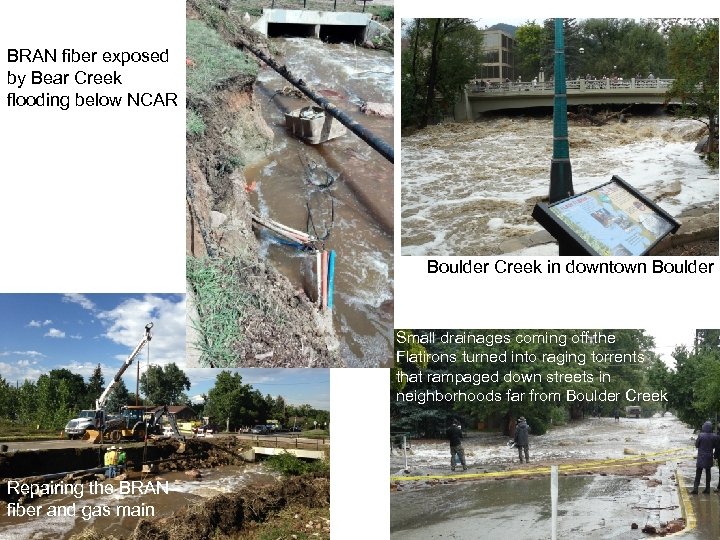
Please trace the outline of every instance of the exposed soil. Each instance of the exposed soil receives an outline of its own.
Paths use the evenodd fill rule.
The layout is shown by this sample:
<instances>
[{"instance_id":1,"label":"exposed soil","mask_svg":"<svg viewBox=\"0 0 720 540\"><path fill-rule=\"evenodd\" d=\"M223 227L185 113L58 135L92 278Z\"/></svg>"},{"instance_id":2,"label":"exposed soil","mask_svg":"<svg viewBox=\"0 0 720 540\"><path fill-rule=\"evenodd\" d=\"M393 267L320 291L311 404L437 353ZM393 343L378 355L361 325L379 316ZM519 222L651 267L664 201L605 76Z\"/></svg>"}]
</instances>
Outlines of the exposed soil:
<instances>
[{"instance_id":1,"label":"exposed soil","mask_svg":"<svg viewBox=\"0 0 720 540\"><path fill-rule=\"evenodd\" d=\"M124 444L128 460L128 470L138 472L146 451L146 461L158 461L157 472L182 471L226 465L238 465L243 463L242 452L249 447L233 436L212 441L203 439L190 439L183 443L173 440L158 441L144 449L142 444ZM101 462L104 450L98 445L88 445L87 448L52 449L33 451L21 451L0 455L0 478L21 478L32 479L40 476L69 471L79 471L97 468ZM80 483L95 480L95 476L79 473L63 477L60 482ZM4 487L4 482L0 480L0 500L16 502Z\"/></svg>"},{"instance_id":2,"label":"exposed soil","mask_svg":"<svg viewBox=\"0 0 720 540\"><path fill-rule=\"evenodd\" d=\"M230 261L229 265L224 264L240 288L240 295L249 299L243 302L246 311L237 323L239 337L232 346L232 354L237 366L270 367L328 367L341 365L333 331L303 292L295 290L287 279L261 260L253 230L242 168L264 156L271 146L272 132L262 119L259 103L253 93L254 76L239 75L226 80L210 95L191 104L201 114L206 126L204 136L187 136L187 167L186 250L190 257ZM202 2L188 1L187 18L203 18L197 8ZM230 42L236 41L225 26L220 33ZM211 358L204 357L204 365L219 367ZM202 301L197 301L199 317L204 317ZM254 41L262 40L255 34L246 34ZM196 292L189 282L190 293Z\"/></svg>"},{"instance_id":3,"label":"exposed soil","mask_svg":"<svg viewBox=\"0 0 720 540\"><path fill-rule=\"evenodd\" d=\"M717 240L704 240L686 244L681 246L675 246L659 253L657 255L669 256L673 255L686 256L716 256L719 251L719 244Z\"/></svg>"},{"instance_id":4,"label":"exposed soil","mask_svg":"<svg viewBox=\"0 0 720 540\"><path fill-rule=\"evenodd\" d=\"M238 538L240 533L259 522L263 522L289 506L312 509L319 508L329 508L330 479L304 476L290 478L271 486L244 488L235 492L214 497L194 506L186 507L171 516L153 520L144 519L139 522L130 540L196 540ZM71 536L71 540L114 540L113 536L105 536L93 529L80 535ZM328 523L320 523L322 530Z\"/></svg>"}]
</instances>

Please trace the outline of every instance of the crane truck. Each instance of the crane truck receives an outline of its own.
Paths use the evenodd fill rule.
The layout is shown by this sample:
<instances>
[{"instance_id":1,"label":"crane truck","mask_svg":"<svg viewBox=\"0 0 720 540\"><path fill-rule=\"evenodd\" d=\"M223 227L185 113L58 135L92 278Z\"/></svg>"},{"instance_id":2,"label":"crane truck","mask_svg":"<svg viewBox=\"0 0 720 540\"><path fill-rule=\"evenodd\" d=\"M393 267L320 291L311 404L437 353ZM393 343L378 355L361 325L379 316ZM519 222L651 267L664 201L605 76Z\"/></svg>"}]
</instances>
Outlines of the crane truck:
<instances>
[{"instance_id":1,"label":"crane truck","mask_svg":"<svg viewBox=\"0 0 720 540\"><path fill-rule=\"evenodd\" d=\"M74 438L81 435L84 440L92 442L99 441L101 434L108 430L108 424L114 422L107 420L104 407L109 396L112 391L118 384L122 376L140 352L144 346L150 342L152 338L151 330L153 326L152 321L145 326L145 335L127 358L110 383L96 401L94 410L83 410L78 417L70 420L65 427L65 433L70 438Z\"/></svg>"},{"instance_id":2,"label":"crane truck","mask_svg":"<svg viewBox=\"0 0 720 540\"><path fill-rule=\"evenodd\" d=\"M145 345L151 341L152 337L151 330L154 324L150 322L145 327L145 335L125 361L111 382L96 401L94 410L81 411L80 417L72 420L66 426L67 437L80 436L91 443L96 443L106 439L115 442L124 439L143 440L148 433L157 434L163 433L163 427L161 423L163 416L167 417L172 438L185 439L179 432L174 416L168 412L167 407L135 406L122 406L119 417L107 417L105 409L107 400L113 390L119 383L124 373L129 367Z\"/></svg>"}]
</instances>

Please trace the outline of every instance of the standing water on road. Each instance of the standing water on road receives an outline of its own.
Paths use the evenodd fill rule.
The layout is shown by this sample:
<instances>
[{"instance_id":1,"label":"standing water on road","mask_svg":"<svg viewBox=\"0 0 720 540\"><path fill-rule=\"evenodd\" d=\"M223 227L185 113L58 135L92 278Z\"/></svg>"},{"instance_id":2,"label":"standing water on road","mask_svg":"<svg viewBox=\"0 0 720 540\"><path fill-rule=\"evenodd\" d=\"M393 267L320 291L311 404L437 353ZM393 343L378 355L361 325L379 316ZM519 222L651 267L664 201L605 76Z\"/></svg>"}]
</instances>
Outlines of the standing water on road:
<instances>
[{"instance_id":1,"label":"standing water on road","mask_svg":"<svg viewBox=\"0 0 720 540\"><path fill-rule=\"evenodd\" d=\"M501 244L510 239L531 234L542 229L530 216L534 204L548 195L550 163L552 152L552 118L496 118L471 124L444 124L430 127L402 140L402 255L490 255L503 253ZM703 124L690 120L674 120L668 116L636 117L625 123L608 124L600 127L571 125L569 131L574 190L578 193L608 181L614 173L637 188L676 218L684 210L695 207L715 207L718 201L718 174L702 161L694 151Z\"/></svg>"},{"instance_id":2,"label":"standing water on road","mask_svg":"<svg viewBox=\"0 0 720 540\"><path fill-rule=\"evenodd\" d=\"M263 100L263 115L274 132L274 149L267 158L245 169L248 185L255 187L249 197L260 213L295 229L306 230L308 200L313 208L313 220L321 231L333 223L326 247L337 252L333 317L335 328L341 343L341 357L349 367L371 367L387 364L392 357L393 275L392 248L393 166L351 132L320 145L310 146L291 136L284 123L284 112L311 104L294 94L292 86L272 69L264 67L259 75L257 96ZM350 44L329 44L313 39L272 39L273 44L282 50L282 61L290 71L389 144L393 142L393 118L363 115L358 109L364 102L393 103L393 57L385 52L360 48ZM275 266L299 288L308 280L308 262L314 261L314 256L277 243L272 237L262 235L262 246ZM337 179L329 189L323 192L306 181L304 163L327 168ZM328 190L334 200L334 220L330 208Z\"/></svg>"},{"instance_id":3,"label":"standing water on road","mask_svg":"<svg viewBox=\"0 0 720 540\"><path fill-rule=\"evenodd\" d=\"M451 473L448 441L412 441L408 453L408 473L402 449L393 449L390 462L391 476L411 478L398 482L391 494L391 536L392 540L429 539L449 537L470 540L478 537L477 530L483 530L483 538L521 538L529 540L543 540L550 537L549 464L560 465L558 538L612 538L622 540L636 540L644 534L630 528L632 523L657 525L680 516L679 499L684 494L675 480L676 468L687 478L694 471L695 455L693 430L670 414L640 419L623 418L617 423L611 418L594 418L556 428L541 436L529 436L530 463L519 465L517 450L507 446L508 437L493 433L468 432L463 442L468 468L467 472ZM696 528L686 538L709 540L717 537L717 495L711 494L691 501L700 517ZM637 469L631 463L644 463Z\"/></svg>"}]
</instances>

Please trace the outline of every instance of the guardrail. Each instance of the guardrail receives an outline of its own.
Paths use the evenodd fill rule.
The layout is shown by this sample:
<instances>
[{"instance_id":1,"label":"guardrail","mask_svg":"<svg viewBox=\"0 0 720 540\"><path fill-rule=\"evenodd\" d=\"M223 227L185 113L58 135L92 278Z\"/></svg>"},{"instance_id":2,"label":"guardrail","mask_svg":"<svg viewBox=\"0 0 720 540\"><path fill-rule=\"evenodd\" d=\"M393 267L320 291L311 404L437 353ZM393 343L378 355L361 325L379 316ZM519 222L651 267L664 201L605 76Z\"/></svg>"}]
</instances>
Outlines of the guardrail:
<instances>
[{"instance_id":1,"label":"guardrail","mask_svg":"<svg viewBox=\"0 0 720 540\"><path fill-rule=\"evenodd\" d=\"M292 448L308 450L323 450L330 446L330 440L325 438L312 440L308 439L300 441L298 437L287 436L287 437L239 434L235 436L241 440L254 442L259 446L279 448Z\"/></svg>"},{"instance_id":2,"label":"guardrail","mask_svg":"<svg viewBox=\"0 0 720 540\"><path fill-rule=\"evenodd\" d=\"M233 11L237 11L242 12L250 10L265 9L304 9L328 11L366 11L366 8L374 4L372 0L268 0L247 0L237 5L232 6Z\"/></svg>"},{"instance_id":3,"label":"guardrail","mask_svg":"<svg viewBox=\"0 0 720 540\"><path fill-rule=\"evenodd\" d=\"M596 91L600 92L638 90L640 93L655 90L668 91L675 79L618 79L589 80L583 79L570 80L566 81L566 87L568 91L572 90L577 92ZM551 80L542 82L524 82L488 83L481 84L479 81L471 83L468 87L468 93L473 95L484 94L500 94L529 92L538 93L554 93L554 82Z\"/></svg>"}]
</instances>

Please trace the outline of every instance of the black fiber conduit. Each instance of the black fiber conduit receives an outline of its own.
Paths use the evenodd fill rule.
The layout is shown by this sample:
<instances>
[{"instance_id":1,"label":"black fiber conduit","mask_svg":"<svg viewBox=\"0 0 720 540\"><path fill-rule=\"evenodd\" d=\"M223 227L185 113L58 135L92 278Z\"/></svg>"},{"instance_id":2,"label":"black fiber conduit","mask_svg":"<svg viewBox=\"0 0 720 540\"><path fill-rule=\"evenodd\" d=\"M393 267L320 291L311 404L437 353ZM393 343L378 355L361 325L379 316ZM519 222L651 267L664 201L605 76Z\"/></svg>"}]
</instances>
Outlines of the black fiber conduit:
<instances>
[{"instance_id":1,"label":"black fiber conduit","mask_svg":"<svg viewBox=\"0 0 720 540\"><path fill-rule=\"evenodd\" d=\"M392 147L358 122L339 109L324 97L311 90L303 80L296 77L289 71L285 65L281 65L273 58L260 50L244 38L239 37L236 45L247 49L276 71L304 94L353 132L390 162L394 164L394 151Z\"/></svg>"}]
</instances>

